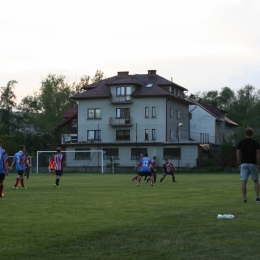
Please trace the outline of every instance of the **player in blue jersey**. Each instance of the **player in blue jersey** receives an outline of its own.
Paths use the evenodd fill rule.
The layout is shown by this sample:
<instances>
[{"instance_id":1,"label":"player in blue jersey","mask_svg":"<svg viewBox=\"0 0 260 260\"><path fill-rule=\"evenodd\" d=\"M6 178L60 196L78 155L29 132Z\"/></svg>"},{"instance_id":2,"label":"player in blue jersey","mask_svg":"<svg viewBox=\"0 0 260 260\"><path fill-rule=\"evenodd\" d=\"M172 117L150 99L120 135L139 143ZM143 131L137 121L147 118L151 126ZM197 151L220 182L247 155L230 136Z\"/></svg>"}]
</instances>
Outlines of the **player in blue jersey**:
<instances>
[{"instance_id":1,"label":"player in blue jersey","mask_svg":"<svg viewBox=\"0 0 260 260\"><path fill-rule=\"evenodd\" d=\"M2 141L0 138L0 198L4 196L3 192L4 184L3 185L5 177L9 172L8 161L8 155L6 151L2 148Z\"/></svg>"},{"instance_id":2,"label":"player in blue jersey","mask_svg":"<svg viewBox=\"0 0 260 260\"><path fill-rule=\"evenodd\" d=\"M156 176L157 178L155 165L156 163L156 156L154 156L152 160L151 159L152 164L150 168L150 175L151 177L147 179L146 178L147 177L146 175L144 181L145 179L147 184L151 179L151 184L153 187L155 182L156 184Z\"/></svg>"},{"instance_id":3,"label":"player in blue jersey","mask_svg":"<svg viewBox=\"0 0 260 260\"><path fill-rule=\"evenodd\" d=\"M140 184L140 183L142 176L150 175L150 168L152 163L150 157L149 159L148 154L145 154L143 158L141 158L138 164L138 171L137 186L141 185Z\"/></svg>"},{"instance_id":4,"label":"player in blue jersey","mask_svg":"<svg viewBox=\"0 0 260 260\"><path fill-rule=\"evenodd\" d=\"M31 168L32 167L29 162L24 152L25 151L25 147L24 145L20 145L19 150L14 156L13 161L11 167L12 168L15 163L15 165L17 173L17 178L16 176L15 182L13 188L14 189L18 189L18 184L20 180L21 184L21 185L23 189L27 189L24 185L24 178L23 178L25 167L27 166Z\"/></svg>"}]
</instances>

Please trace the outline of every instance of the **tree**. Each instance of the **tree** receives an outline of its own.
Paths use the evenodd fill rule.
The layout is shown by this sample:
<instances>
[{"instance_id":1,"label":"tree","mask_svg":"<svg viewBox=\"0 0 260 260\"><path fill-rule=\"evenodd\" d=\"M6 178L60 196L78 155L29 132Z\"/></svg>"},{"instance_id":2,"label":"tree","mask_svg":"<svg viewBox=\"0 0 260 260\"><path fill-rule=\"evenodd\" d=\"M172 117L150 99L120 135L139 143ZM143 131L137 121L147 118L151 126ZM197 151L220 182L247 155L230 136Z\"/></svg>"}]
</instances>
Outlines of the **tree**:
<instances>
[{"instance_id":1,"label":"tree","mask_svg":"<svg viewBox=\"0 0 260 260\"><path fill-rule=\"evenodd\" d=\"M238 90L236 96L234 100L230 106L228 113L228 117L239 124L240 124L245 121L245 124L250 124L250 121L254 120L253 116L252 115L252 108L257 104L259 100L259 96L254 87L250 85L246 85L245 87Z\"/></svg>"},{"instance_id":2,"label":"tree","mask_svg":"<svg viewBox=\"0 0 260 260\"><path fill-rule=\"evenodd\" d=\"M18 82L14 80L12 80L8 82L6 87L2 87L1 89L0 106L1 127L0 133L10 135L12 130L11 128L12 124L12 109L16 107L16 97L14 93L14 87Z\"/></svg>"},{"instance_id":3,"label":"tree","mask_svg":"<svg viewBox=\"0 0 260 260\"><path fill-rule=\"evenodd\" d=\"M94 77L92 77L92 83L100 81L104 79L105 79L104 71L103 73L101 70L97 70L95 73Z\"/></svg>"},{"instance_id":4,"label":"tree","mask_svg":"<svg viewBox=\"0 0 260 260\"><path fill-rule=\"evenodd\" d=\"M235 99L235 94L229 87L225 87L223 88L222 88L217 99L218 103L218 107L226 111L228 111L232 105Z\"/></svg>"},{"instance_id":5,"label":"tree","mask_svg":"<svg viewBox=\"0 0 260 260\"><path fill-rule=\"evenodd\" d=\"M68 109L66 108L75 106L75 104L69 99L71 95L73 95L77 89L77 86L69 86L65 81L65 76L61 75L49 74L46 79L41 82L41 86L39 92L35 92L33 96L29 95L23 99L19 107L26 115L28 117L29 121L34 127L37 132L53 132L56 125L61 121L63 113Z\"/></svg>"}]
</instances>

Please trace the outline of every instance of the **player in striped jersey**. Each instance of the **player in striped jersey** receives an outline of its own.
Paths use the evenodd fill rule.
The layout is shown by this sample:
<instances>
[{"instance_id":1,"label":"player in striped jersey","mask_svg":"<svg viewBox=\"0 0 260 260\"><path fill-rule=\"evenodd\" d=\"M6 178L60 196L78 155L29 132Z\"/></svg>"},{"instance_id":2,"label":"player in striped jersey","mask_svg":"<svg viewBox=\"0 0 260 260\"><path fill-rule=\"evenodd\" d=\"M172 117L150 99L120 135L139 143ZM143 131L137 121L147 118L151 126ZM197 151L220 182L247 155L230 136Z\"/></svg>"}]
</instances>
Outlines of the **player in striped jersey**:
<instances>
[{"instance_id":1,"label":"player in striped jersey","mask_svg":"<svg viewBox=\"0 0 260 260\"><path fill-rule=\"evenodd\" d=\"M63 173L63 168L66 164L65 156L61 153L61 147L57 147L59 148L56 148L57 153L54 156L55 167L56 179L56 183L54 185L55 188L59 188L60 187L59 185L60 179Z\"/></svg>"}]
</instances>

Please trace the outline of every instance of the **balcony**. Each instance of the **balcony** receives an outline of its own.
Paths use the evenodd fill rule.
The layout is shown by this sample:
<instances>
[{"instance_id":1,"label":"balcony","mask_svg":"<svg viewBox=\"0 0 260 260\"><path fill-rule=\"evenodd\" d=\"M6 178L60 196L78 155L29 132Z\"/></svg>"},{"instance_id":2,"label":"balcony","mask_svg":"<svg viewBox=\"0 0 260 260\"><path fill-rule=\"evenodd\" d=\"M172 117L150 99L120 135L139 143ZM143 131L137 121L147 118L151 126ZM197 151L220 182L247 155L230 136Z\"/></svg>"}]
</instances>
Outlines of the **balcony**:
<instances>
[{"instance_id":1,"label":"balcony","mask_svg":"<svg viewBox=\"0 0 260 260\"><path fill-rule=\"evenodd\" d=\"M122 118L110 117L109 120L109 125L112 126L131 126L132 124L132 117L126 118Z\"/></svg>"},{"instance_id":2,"label":"balcony","mask_svg":"<svg viewBox=\"0 0 260 260\"><path fill-rule=\"evenodd\" d=\"M123 96L124 95L119 96L113 95L110 98L110 103L113 104L130 104L132 103L132 99L131 101L132 98L131 95L127 95Z\"/></svg>"},{"instance_id":3,"label":"balcony","mask_svg":"<svg viewBox=\"0 0 260 260\"><path fill-rule=\"evenodd\" d=\"M77 134L64 134L63 136L62 134L61 140L61 144L73 143L77 143Z\"/></svg>"}]
</instances>

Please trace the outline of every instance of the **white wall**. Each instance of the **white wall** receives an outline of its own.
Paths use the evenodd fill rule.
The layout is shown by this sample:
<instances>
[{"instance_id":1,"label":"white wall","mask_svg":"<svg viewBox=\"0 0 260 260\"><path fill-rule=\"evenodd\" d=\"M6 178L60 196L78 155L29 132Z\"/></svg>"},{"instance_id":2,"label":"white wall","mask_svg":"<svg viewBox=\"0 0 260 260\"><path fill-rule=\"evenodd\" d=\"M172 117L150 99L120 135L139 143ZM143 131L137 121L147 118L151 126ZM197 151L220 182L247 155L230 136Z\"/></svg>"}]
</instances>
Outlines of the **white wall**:
<instances>
[{"instance_id":1,"label":"white wall","mask_svg":"<svg viewBox=\"0 0 260 260\"><path fill-rule=\"evenodd\" d=\"M190 121L190 137L197 142L200 142L200 133L209 133L209 142L214 143L215 143L215 138L216 134L215 130L216 122L215 117L214 117L203 109L201 107L193 105L189 105L189 110L192 111L192 118Z\"/></svg>"}]
</instances>

